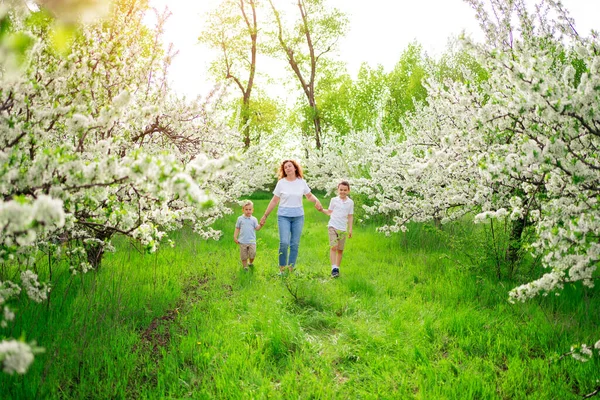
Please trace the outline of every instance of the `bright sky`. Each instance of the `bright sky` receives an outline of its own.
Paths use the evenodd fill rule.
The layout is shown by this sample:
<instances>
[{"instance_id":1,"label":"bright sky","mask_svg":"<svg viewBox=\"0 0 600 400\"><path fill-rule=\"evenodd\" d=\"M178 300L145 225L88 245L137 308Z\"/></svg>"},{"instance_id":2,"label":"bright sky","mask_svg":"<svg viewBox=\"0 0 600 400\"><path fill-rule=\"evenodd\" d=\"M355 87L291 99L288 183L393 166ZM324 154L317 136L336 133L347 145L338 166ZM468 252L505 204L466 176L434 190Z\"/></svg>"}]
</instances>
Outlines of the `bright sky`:
<instances>
[{"instance_id":1,"label":"bright sky","mask_svg":"<svg viewBox=\"0 0 600 400\"><path fill-rule=\"evenodd\" d=\"M339 41L339 59L346 62L350 73L354 77L363 61L372 66L382 64L387 71L391 70L408 44L416 40L421 44L427 53L434 56L443 52L450 37L455 37L463 30L477 38L483 37L471 7L462 0L327 0L328 4L339 9L348 15L350 22L349 33ZM214 55L206 46L198 44L197 40L207 13L218 5L221 0L150 0L151 5L161 10L167 5L173 14L167 24L164 38L167 43L172 42L179 52L170 70L170 78L176 91L189 97L207 94L212 85L208 80L207 69L211 59ZM600 0L562 0L563 5L569 10L576 23L576 27L581 35L587 35L591 29L600 30Z\"/></svg>"}]
</instances>

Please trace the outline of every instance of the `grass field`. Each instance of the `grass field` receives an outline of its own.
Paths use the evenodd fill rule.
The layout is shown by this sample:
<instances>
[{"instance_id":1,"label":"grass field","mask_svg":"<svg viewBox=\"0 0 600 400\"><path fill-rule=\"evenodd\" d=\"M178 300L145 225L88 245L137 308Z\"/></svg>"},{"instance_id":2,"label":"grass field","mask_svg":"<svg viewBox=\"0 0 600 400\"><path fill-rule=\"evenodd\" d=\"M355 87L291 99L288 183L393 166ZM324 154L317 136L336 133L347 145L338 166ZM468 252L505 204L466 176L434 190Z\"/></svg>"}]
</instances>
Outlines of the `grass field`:
<instances>
[{"instance_id":1,"label":"grass field","mask_svg":"<svg viewBox=\"0 0 600 400\"><path fill-rule=\"evenodd\" d=\"M278 277L276 219L272 215L264 229L258 232L258 254L253 272L243 272L232 236L238 211L216 225L225 232L221 240L204 242L186 229L175 234L176 248L163 248L156 254L141 254L125 240L117 240L117 252L106 256L99 271L71 277L66 267L54 270L50 302L39 305L23 299L17 304L17 318L5 333L36 340L45 349L25 376L0 374L0 397L8 399L60 398L65 399L161 398L228 399L255 398L314 399L576 399L596 390L600 376L598 359L583 363L562 355L575 343L593 343L599 339L600 290L568 286L559 297L551 296L516 305L508 304L508 290L536 272L523 267L513 280L498 281L493 263L474 265L472 256L450 244L448 238L460 235L467 248L479 249L483 231L460 224L444 227L444 233L415 224L409 232L388 238L375 232L375 225L356 224L353 239L349 239L339 280L330 278L326 224L327 218L306 204L306 222L301 243L297 271L286 278ZM260 218L269 199L255 200L255 215Z\"/></svg>"}]
</instances>

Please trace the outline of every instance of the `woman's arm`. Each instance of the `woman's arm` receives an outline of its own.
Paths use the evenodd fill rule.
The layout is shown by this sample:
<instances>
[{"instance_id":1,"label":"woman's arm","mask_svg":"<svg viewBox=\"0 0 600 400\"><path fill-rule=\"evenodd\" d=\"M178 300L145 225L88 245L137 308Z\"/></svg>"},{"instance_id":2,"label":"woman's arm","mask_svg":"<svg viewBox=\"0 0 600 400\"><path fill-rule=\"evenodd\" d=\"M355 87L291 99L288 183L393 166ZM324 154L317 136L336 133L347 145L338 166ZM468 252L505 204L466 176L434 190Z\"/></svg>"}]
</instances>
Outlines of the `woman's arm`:
<instances>
[{"instance_id":1,"label":"woman's arm","mask_svg":"<svg viewBox=\"0 0 600 400\"><path fill-rule=\"evenodd\" d=\"M278 203L279 203L280 197L274 195L267 207L264 214L261 218L260 221L260 225L264 225L269 215Z\"/></svg>"},{"instance_id":2,"label":"woman's arm","mask_svg":"<svg viewBox=\"0 0 600 400\"><path fill-rule=\"evenodd\" d=\"M315 207L318 211L322 211L323 209L323 208L319 200L310 192L305 195L308 201L315 203Z\"/></svg>"}]
</instances>

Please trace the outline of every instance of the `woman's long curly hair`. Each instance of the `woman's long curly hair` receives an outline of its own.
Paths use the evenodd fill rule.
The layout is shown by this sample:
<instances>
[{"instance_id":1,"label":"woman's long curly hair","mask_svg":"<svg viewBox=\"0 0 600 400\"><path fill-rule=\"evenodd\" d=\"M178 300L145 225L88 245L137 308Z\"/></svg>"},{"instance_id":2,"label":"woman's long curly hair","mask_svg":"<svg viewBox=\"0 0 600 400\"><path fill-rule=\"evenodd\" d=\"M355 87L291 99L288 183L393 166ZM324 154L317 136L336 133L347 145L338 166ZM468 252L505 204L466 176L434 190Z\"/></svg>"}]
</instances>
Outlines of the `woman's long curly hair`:
<instances>
[{"instance_id":1,"label":"woman's long curly hair","mask_svg":"<svg viewBox=\"0 0 600 400\"><path fill-rule=\"evenodd\" d=\"M286 175L284 169L284 165L289 162L293 164L295 168L295 170L296 176L303 179L303 174L301 166L294 160L288 159L289 160L284 160L280 165L278 173L279 179L283 179Z\"/></svg>"}]
</instances>

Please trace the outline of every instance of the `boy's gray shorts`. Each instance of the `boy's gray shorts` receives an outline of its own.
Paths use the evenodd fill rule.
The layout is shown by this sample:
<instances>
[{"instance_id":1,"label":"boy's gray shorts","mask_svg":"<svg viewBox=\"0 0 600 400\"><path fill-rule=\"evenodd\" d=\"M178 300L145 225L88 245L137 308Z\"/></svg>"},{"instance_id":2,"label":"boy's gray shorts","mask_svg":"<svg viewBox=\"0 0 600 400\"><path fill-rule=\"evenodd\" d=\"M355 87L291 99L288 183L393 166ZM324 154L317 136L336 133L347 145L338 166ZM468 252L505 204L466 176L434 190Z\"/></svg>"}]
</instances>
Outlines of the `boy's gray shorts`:
<instances>
[{"instance_id":1,"label":"boy's gray shorts","mask_svg":"<svg viewBox=\"0 0 600 400\"><path fill-rule=\"evenodd\" d=\"M346 240L347 232L345 231L338 230L333 227L329 226L328 229L330 247L336 247L337 245L337 250L341 250L340 251L344 250L344 248Z\"/></svg>"},{"instance_id":2,"label":"boy's gray shorts","mask_svg":"<svg viewBox=\"0 0 600 400\"><path fill-rule=\"evenodd\" d=\"M256 244L243 244L239 243L240 249L240 254L241 260L254 259L256 255Z\"/></svg>"}]
</instances>

